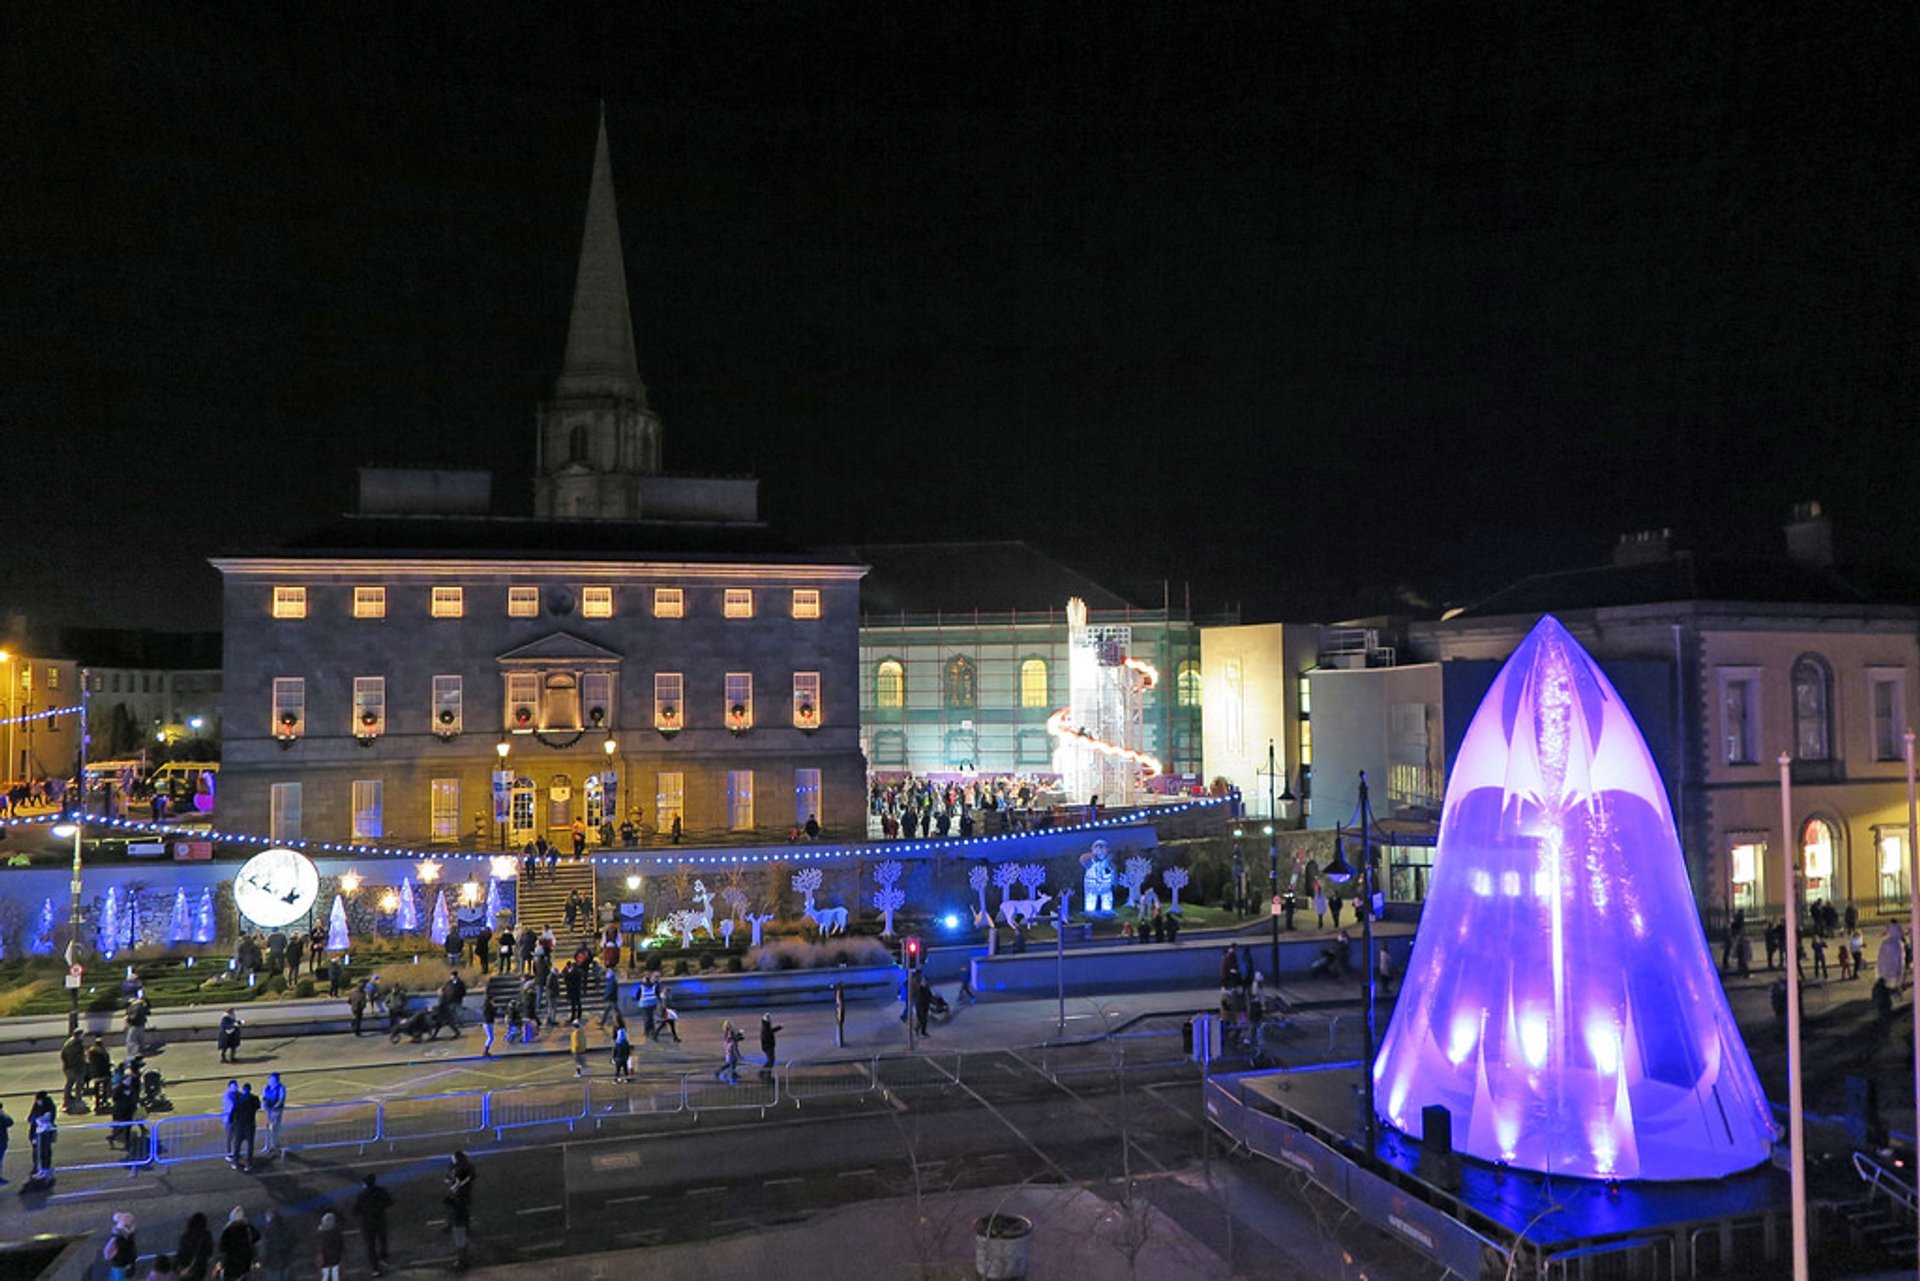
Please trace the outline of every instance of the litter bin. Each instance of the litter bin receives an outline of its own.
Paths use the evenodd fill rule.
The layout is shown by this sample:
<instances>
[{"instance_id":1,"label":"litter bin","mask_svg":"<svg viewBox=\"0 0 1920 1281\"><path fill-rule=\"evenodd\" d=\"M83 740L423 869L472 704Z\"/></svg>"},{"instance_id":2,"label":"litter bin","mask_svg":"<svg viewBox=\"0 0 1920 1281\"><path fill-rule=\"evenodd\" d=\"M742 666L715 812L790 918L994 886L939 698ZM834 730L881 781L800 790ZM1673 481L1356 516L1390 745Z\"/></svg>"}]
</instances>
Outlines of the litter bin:
<instances>
[{"instance_id":1,"label":"litter bin","mask_svg":"<svg viewBox=\"0 0 1920 1281\"><path fill-rule=\"evenodd\" d=\"M1028 1241L1033 1229L1032 1222L1024 1216L996 1213L977 1218L974 1225L976 1241L976 1272L981 1281L1024 1281L1028 1274Z\"/></svg>"}]
</instances>

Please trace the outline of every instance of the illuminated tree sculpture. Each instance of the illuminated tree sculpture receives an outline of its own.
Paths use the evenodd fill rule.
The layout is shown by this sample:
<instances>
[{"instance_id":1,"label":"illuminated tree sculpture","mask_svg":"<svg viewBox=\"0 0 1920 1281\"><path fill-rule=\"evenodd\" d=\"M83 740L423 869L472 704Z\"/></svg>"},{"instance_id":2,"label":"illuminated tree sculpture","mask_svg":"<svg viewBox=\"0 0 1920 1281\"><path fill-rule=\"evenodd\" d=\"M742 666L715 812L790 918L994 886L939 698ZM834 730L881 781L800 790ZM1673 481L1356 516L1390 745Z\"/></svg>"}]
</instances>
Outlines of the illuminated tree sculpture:
<instances>
[{"instance_id":1,"label":"illuminated tree sculpture","mask_svg":"<svg viewBox=\"0 0 1920 1281\"><path fill-rule=\"evenodd\" d=\"M444 889L437 894L432 914L429 933L430 939L436 946L445 946L450 930L449 911Z\"/></svg>"},{"instance_id":2,"label":"illuminated tree sculpture","mask_svg":"<svg viewBox=\"0 0 1920 1281\"><path fill-rule=\"evenodd\" d=\"M1179 866L1172 866L1162 871L1161 880L1171 893L1171 903L1167 910L1171 913L1180 913L1182 909L1179 897L1180 893L1189 883L1189 873L1187 869Z\"/></svg>"},{"instance_id":3,"label":"illuminated tree sculpture","mask_svg":"<svg viewBox=\"0 0 1920 1281\"><path fill-rule=\"evenodd\" d=\"M331 911L326 945L328 950L335 953L344 953L350 945L348 919L343 895L336 895Z\"/></svg>"},{"instance_id":4,"label":"illuminated tree sculpture","mask_svg":"<svg viewBox=\"0 0 1920 1281\"><path fill-rule=\"evenodd\" d=\"M988 916L986 893L990 883L991 869L985 863L976 865L969 870L969 885L977 894L979 903L978 916L983 918Z\"/></svg>"},{"instance_id":5,"label":"illuminated tree sculpture","mask_svg":"<svg viewBox=\"0 0 1920 1281\"><path fill-rule=\"evenodd\" d=\"M203 890L195 915L193 942L200 944L212 944L218 935L213 892L211 887Z\"/></svg>"},{"instance_id":6,"label":"illuminated tree sculpture","mask_svg":"<svg viewBox=\"0 0 1920 1281\"><path fill-rule=\"evenodd\" d=\"M184 888L178 888L174 900L168 932L168 943L175 944L191 941L192 932L190 910Z\"/></svg>"},{"instance_id":7,"label":"illuminated tree sculpture","mask_svg":"<svg viewBox=\"0 0 1920 1281\"><path fill-rule=\"evenodd\" d=\"M1124 907L1138 908L1141 893L1145 887L1153 869L1152 860L1144 855L1135 855L1128 858L1122 872L1116 881L1127 890L1127 898Z\"/></svg>"},{"instance_id":8,"label":"illuminated tree sculpture","mask_svg":"<svg viewBox=\"0 0 1920 1281\"><path fill-rule=\"evenodd\" d=\"M54 912L52 898L46 898L37 916L35 929L28 950L35 955L51 955L54 950Z\"/></svg>"},{"instance_id":9,"label":"illuminated tree sculpture","mask_svg":"<svg viewBox=\"0 0 1920 1281\"><path fill-rule=\"evenodd\" d=\"M900 860L888 859L875 866L873 872L876 882L882 887L872 895L873 906L883 914L882 937L893 937L893 916L906 902L906 892L896 885L904 870Z\"/></svg>"},{"instance_id":10,"label":"illuminated tree sculpture","mask_svg":"<svg viewBox=\"0 0 1920 1281\"><path fill-rule=\"evenodd\" d=\"M1543 617L1499 673L1466 732L1447 787L1432 883L1400 999L1373 1068L1377 1102L1392 1125L1417 1136L1427 1105L1449 1108L1455 1144L1473 1157L1551 1173L1603 1179L1714 1179L1768 1160L1775 1131L1766 1100L1717 978L1693 900L1665 790L1633 718L1597 665L1555 619Z\"/></svg>"},{"instance_id":11,"label":"illuminated tree sculpture","mask_svg":"<svg viewBox=\"0 0 1920 1281\"><path fill-rule=\"evenodd\" d=\"M1011 887L1019 881L1020 868L1018 864L1010 863L1002 863L994 868L992 875L993 884L1001 890L1001 905L1004 906L1011 896Z\"/></svg>"},{"instance_id":12,"label":"illuminated tree sculpture","mask_svg":"<svg viewBox=\"0 0 1920 1281\"><path fill-rule=\"evenodd\" d=\"M398 908L396 922L397 929L402 932L413 932L419 929L419 914L415 896L415 889L411 876L405 876L399 891Z\"/></svg>"}]
</instances>

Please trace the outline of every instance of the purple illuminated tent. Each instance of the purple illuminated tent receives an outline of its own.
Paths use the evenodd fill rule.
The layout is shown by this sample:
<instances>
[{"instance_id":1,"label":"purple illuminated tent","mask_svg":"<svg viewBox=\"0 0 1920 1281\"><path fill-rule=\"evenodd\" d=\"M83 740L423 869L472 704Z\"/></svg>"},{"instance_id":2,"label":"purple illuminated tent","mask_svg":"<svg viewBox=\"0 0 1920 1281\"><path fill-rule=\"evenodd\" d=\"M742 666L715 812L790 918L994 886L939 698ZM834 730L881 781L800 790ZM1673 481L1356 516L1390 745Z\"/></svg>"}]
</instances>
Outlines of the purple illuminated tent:
<instances>
[{"instance_id":1,"label":"purple illuminated tent","mask_svg":"<svg viewBox=\"0 0 1920 1281\"><path fill-rule=\"evenodd\" d=\"M1489 1161L1580 1177L1667 1180L1719 1177L1767 1161L1775 1133L1766 1100L1730 1012L1696 913L1665 790L1631 714L1593 660L1554 618L1543 617L1497 676L1467 731L1448 782L1432 884L1401 996L1374 1067L1377 1102L1392 1125L1417 1136L1428 1104L1449 1107L1457 1149Z\"/></svg>"}]
</instances>

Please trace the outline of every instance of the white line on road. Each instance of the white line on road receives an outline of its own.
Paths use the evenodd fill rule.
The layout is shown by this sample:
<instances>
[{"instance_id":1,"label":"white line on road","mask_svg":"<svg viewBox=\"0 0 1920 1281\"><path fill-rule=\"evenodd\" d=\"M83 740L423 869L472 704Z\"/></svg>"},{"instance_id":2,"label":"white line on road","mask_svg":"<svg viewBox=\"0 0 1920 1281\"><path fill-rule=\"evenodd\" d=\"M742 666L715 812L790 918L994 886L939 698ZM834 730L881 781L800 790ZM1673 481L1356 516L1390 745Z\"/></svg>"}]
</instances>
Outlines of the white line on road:
<instances>
[{"instance_id":1,"label":"white line on road","mask_svg":"<svg viewBox=\"0 0 1920 1281\"><path fill-rule=\"evenodd\" d=\"M796 1184L804 1181L800 1176L790 1176L781 1178L767 1180L763 1181L763 1185L768 1187L781 1185Z\"/></svg>"},{"instance_id":2,"label":"white line on road","mask_svg":"<svg viewBox=\"0 0 1920 1281\"><path fill-rule=\"evenodd\" d=\"M601 1204L611 1206L643 1202L651 1199L650 1194L639 1194L609 1199Z\"/></svg>"},{"instance_id":3,"label":"white line on road","mask_svg":"<svg viewBox=\"0 0 1920 1281\"><path fill-rule=\"evenodd\" d=\"M516 1211L517 1214L523 1216L544 1213L552 1213L562 1211L564 1207L560 1205L549 1205L523 1208Z\"/></svg>"},{"instance_id":4,"label":"white line on road","mask_svg":"<svg viewBox=\"0 0 1920 1281\"><path fill-rule=\"evenodd\" d=\"M837 1172L838 1178L874 1176L877 1172L873 1167L845 1170Z\"/></svg>"},{"instance_id":5,"label":"white line on road","mask_svg":"<svg viewBox=\"0 0 1920 1281\"><path fill-rule=\"evenodd\" d=\"M726 1185L718 1185L689 1189L684 1195L689 1196L703 1195L728 1192Z\"/></svg>"},{"instance_id":6,"label":"white line on road","mask_svg":"<svg viewBox=\"0 0 1920 1281\"><path fill-rule=\"evenodd\" d=\"M102 1187L102 1188L60 1193L56 1193L48 1197L49 1201L57 1201L102 1195L118 1191L118 1189Z\"/></svg>"}]
</instances>

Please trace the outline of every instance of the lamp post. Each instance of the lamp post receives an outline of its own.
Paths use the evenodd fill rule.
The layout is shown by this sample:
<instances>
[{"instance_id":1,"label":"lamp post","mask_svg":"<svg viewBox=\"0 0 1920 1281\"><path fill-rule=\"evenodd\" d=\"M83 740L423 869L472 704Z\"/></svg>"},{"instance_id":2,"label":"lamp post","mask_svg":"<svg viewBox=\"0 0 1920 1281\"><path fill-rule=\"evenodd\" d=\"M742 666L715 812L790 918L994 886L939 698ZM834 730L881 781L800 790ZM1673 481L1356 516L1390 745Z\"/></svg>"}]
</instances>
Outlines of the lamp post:
<instances>
[{"instance_id":1,"label":"lamp post","mask_svg":"<svg viewBox=\"0 0 1920 1281\"><path fill-rule=\"evenodd\" d=\"M503 732L497 743L495 749L498 760L497 774L505 771L507 758L511 749L509 740ZM507 849L506 834L507 812L496 803L496 812L499 844L504 853ZM511 788L508 784L508 805L511 806Z\"/></svg>"},{"instance_id":2,"label":"lamp post","mask_svg":"<svg viewBox=\"0 0 1920 1281\"><path fill-rule=\"evenodd\" d=\"M70 897L69 942L66 955L70 967L78 963L82 921L83 849L86 796L87 708L88 669L82 668L79 673L80 691L77 732L75 785L66 826L71 828L72 854ZM79 1021L79 985L70 974L67 979L69 996L69 1035L77 1033Z\"/></svg>"},{"instance_id":3,"label":"lamp post","mask_svg":"<svg viewBox=\"0 0 1920 1281\"><path fill-rule=\"evenodd\" d=\"M1800 868L1792 819L1790 753L1778 754L1783 846L1783 880L1785 935L1786 1030L1788 1054L1788 1104L1793 1281L1808 1281L1808 1230L1806 1218L1806 1195L1800 1005L1798 916L1799 910L1798 880Z\"/></svg>"},{"instance_id":4,"label":"lamp post","mask_svg":"<svg viewBox=\"0 0 1920 1281\"><path fill-rule=\"evenodd\" d=\"M1372 818L1366 777L1363 770L1359 775L1357 812L1361 841L1361 863L1359 868L1366 975L1366 1016L1364 1021L1363 1074L1365 1151L1369 1157L1375 1152L1377 1125L1373 1073L1377 987L1377 970L1372 928L1374 908L1371 843ZM1343 884L1354 877L1356 869L1345 860L1343 829L1336 827L1335 859L1325 870L1325 876L1337 884Z\"/></svg>"},{"instance_id":5,"label":"lamp post","mask_svg":"<svg viewBox=\"0 0 1920 1281\"><path fill-rule=\"evenodd\" d=\"M1915 732L1909 727L1903 736L1908 809L1907 850L1909 862L1907 870L1910 907L1909 942L1920 947L1920 893L1916 893L1916 887L1920 887L1920 847L1915 844L1920 832L1920 801L1916 796ZM1920 999L1916 999L1913 1015L1916 1043L1920 1047ZM1915 1058L1915 1098L1920 1103L1920 1057Z\"/></svg>"},{"instance_id":6,"label":"lamp post","mask_svg":"<svg viewBox=\"0 0 1920 1281\"><path fill-rule=\"evenodd\" d=\"M1291 804L1295 798L1289 787L1283 788L1276 794L1277 776L1275 742L1270 739L1266 774L1269 782L1269 816L1266 830L1269 838L1270 880L1270 979L1277 983L1280 972L1279 944L1284 892L1280 883L1278 840L1279 805L1283 803Z\"/></svg>"},{"instance_id":7,"label":"lamp post","mask_svg":"<svg viewBox=\"0 0 1920 1281\"><path fill-rule=\"evenodd\" d=\"M614 758L618 750L617 740L610 731L601 744L606 762L606 769L602 784L602 830L612 825L617 817L618 796L617 775Z\"/></svg>"},{"instance_id":8,"label":"lamp post","mask_svg":"<svg viewBox=\"0 0 1920 1281\"><path fill-rule=\"evenodd\" d=\"M0 784L11 783L15 766L13 725L15 717L15 674L13 657L7 650L0 650L0 670L4 670L6 683L5 715L7 723L7 753L5 768L0 770Z\"/></svg>"}]
</instances>

